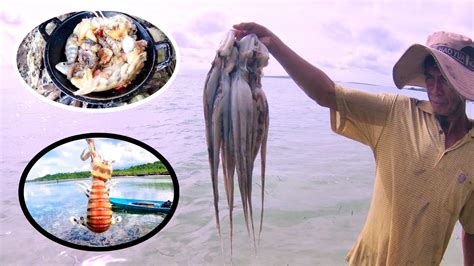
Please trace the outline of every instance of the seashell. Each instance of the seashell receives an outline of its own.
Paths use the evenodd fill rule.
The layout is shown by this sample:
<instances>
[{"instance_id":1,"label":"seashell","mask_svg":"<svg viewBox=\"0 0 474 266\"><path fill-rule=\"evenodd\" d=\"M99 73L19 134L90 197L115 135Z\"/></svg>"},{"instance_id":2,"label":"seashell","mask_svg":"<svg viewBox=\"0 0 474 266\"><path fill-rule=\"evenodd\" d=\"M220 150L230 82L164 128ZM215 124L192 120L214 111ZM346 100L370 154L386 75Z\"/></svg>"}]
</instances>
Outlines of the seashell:
<instances>
[{"instance_id":1,"label":"seashell","mask_svg":"<svg viewBox=\"0 0 474 266\"><path fill-rule=\"evenodd\" d=\"M126 35L122 41L122 46L123 50L125 53L129 53L132 52L135 47L135 40L131 37L127 35L127 37Z\"/></svg>"},{"instance_id":2,"label":"seashell","mask_svg":"<svg viewBox=\"0 0 474 266\"><path fill-rule=\"evenodd\" d=\"M60 72L65 75L67 75L68 71L70 67L71 66L66 63L68 62L61 62L57 64L56 64L55 68Z\"/></svg>"}]
</instances>

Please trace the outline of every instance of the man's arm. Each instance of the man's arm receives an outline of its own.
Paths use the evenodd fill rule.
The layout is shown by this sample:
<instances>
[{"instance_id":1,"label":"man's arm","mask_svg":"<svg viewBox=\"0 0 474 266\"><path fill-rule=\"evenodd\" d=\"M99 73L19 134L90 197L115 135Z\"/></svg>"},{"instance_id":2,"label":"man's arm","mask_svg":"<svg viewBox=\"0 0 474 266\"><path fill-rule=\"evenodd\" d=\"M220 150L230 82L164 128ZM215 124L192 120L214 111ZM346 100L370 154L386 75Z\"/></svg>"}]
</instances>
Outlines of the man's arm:
<instances>
[{"instance_id":1,"label":"man's arm","mask_svg":"<svg viewBox=\"0 0 474 266\"><path fill-rule=\"evenodd\" d=\"M252 33L256 34L259 38L266 46L271 54L277 59L289 75L306 94L320 105L326 107L336 110L335 85L333 81L322 71L308 62L293 51L274 34L266 28L258 24L252 22L250 23L241 23L234 26L237 38L239 38Z\"/></svg>"},{"instance_id":2,"label":"man's arm","mask_svg":"<svg viewBox=\"0 0 474 266\"><path fill-rule=\"evenodd\" d=\"M462 236L463 247L464 259L464 265L467 266L473 266L474 264L474 234L470 234L466 233L463 229Z\"/></svg>"}]
</instances>

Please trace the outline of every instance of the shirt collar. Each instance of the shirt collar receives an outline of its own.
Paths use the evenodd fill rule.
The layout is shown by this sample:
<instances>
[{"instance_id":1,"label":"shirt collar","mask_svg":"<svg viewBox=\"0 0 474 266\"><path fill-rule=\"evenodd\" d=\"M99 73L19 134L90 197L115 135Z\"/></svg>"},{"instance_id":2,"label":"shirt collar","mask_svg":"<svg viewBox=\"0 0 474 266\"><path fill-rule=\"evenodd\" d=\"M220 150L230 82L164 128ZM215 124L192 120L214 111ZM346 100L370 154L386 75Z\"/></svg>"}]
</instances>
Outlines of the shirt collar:
<instances>
[{"instance_id":1,"label":"shirt collar","mask_svg":"<svg viewBox=\"0 0 474 266\"><path fill-rule=\"evenodd\" d=\"M432 114L434 113L431 105L429 101L426 101L418 100L416 104L417 107L421 110L427 113Z\"/></svg>"},{"instance_id":2,"label":"shirt collar","mask_svg":"<svg viewBox=\"0 0 474 266\"><path fill-rule=\"evenodd\" d=\"M434 114L431 104L429 101L425 101L419 100L416 102L416 106L421 110L425 112L430 114ZM470 119L471 125L472 123L471 129L468 134L472 137L470 138L474 138L474 120Z\"/></svg>"}]
</instances>

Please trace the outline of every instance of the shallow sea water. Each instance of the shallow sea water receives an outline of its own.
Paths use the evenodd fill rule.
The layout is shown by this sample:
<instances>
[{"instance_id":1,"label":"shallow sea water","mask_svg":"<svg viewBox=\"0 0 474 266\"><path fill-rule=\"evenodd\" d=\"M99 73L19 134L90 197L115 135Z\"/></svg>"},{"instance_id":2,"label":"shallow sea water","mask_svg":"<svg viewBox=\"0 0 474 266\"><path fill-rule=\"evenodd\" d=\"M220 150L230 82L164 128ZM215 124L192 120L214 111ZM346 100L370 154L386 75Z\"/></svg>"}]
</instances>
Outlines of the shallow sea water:
<instances>
[{"instance_id":1,"label":"shallow sea water","mask_svg":"<svg viewBox=\"0 0 474 266\"><path fill-rule=\"evenodd\" d=\"M69 217L86 217L88 199L79 189L78 183L90 183L90 179L82 179L57 182L29 182L24 185L24 199L28 211L37 224L55 237L70 243L86 247L108 247L126 243L147 235L161 223L167 214L161 213L132 213L114 210L113 218L121 217L121 222L113 225L105 232L99 234L92 232L85 227L70 222ZM128 198L165 201L173 199L173 186L171 180L131 177L127 178L115 178L116 185L111 189L110 197Z\"/></svg>"},{"instance_id":2,"label":"shallow sea water","mask_svg":"<svg viewBox=\"0 0 474 266\"><path fill-rule=\"evenodd\" d=\"M215 224L212 191L207 158L202 107L202 89L205 73L197 75L180 74L171 87L158 98L130 110L111 113L95 114L71 112L45 104L26 90L16 77L13 69L2 69L1 130L1 169L0 260L5 265L142 265L168 264L173 265L204 264L221 265L230 263L229 222L222 180L219 187L224 250L222 254ZM372 192L374 173L373 156L369 148L332 133L329 124L329 111L316 105L288 79L264 78L263 84L270 106L270 128L268 144L264 224L260 243L255 254L244 225L240 196L235 196L233 263L237 265L295 265L344 265L346 254L358 236L366 217ZM21 173L31 158L49 144L69 136L88 132L110 132L135 138L155 148L168 160L176 172L180 187L180 198L178 208L167 226L158 234L145 242L123 250L101 253L81 251L65 247L49 240L33 228L25 218L19 206L17 191ZM461 265L462 259L460 229L457 225L443 261L443 265ZM254 172L253 200L256 227L260 210L259 159ZM351 85L365 90L399 92L393 88L356 84ZM419 98L425 97L423 92L401 91ZM469 114L472 118L474 108L470 102ZM24 249L35 256L25 256Z\"/></svg>"}]
</instances>

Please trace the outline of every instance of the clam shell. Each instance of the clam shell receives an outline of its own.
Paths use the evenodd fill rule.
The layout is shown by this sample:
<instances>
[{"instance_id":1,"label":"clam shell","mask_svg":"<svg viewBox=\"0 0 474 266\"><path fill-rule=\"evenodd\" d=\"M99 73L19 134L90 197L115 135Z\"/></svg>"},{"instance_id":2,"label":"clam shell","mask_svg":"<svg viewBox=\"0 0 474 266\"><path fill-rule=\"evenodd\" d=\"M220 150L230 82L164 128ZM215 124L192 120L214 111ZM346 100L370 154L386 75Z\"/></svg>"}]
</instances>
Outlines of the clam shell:
<instances>
[{"instance_id":1,"label":"clam shell","mask_svg":"<svg viewBox=\"0 0 474 266\"><path fill-rule=\"evenodd\" d=\"M129 53L132 52L135 47L135 41L132 37L128 36L126 36L122 41L122 47L125 53Z\"/></svg>"},{"instance_id":2,"label":"clam shell","mask_svg":"<svg viewBox=\"0 0 474 266\"><path fill-rule=\"evenodd\" d=\"M70 65L67 64L67 62L61 62L57 64L56 64L55 68L60 72L65 75L67 75Z\"/></svg>"}]
</instances>

